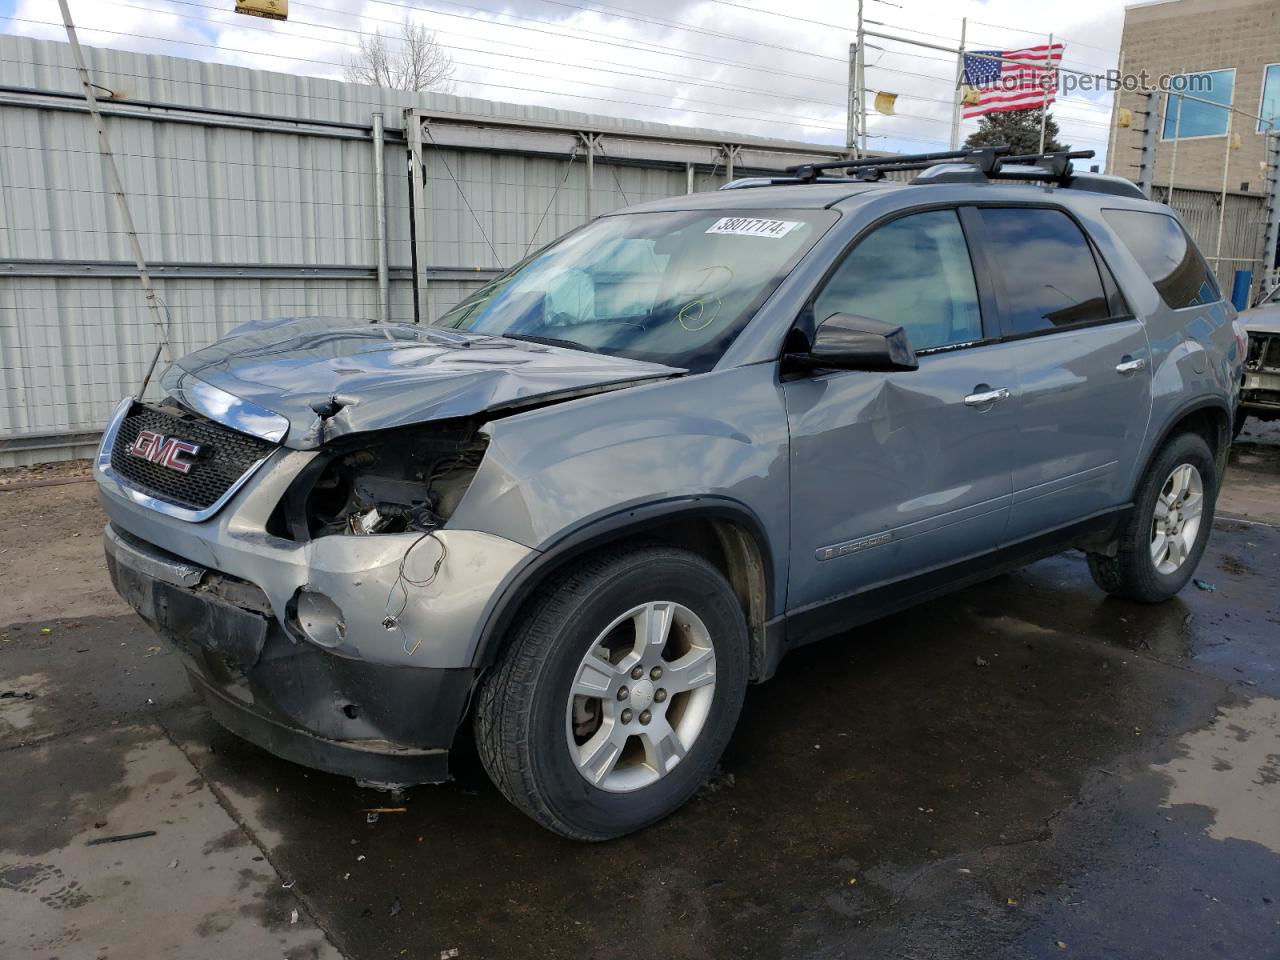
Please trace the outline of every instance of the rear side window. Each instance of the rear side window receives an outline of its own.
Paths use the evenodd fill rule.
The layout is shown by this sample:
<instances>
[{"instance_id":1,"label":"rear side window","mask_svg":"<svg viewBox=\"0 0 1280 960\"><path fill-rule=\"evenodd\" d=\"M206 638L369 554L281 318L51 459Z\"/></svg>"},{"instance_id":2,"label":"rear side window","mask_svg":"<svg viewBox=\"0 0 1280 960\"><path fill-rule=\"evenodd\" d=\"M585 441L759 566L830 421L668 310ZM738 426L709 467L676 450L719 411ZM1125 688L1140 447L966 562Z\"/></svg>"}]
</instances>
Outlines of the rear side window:
<instances>
[{"instance_id":1,"label":"rear side window","mask_svg":"<svg viewBox=\"0 0 1280 960\"><path fill-rule=\"evenodd\" d=\"M1104 217L1136 259L1167 305L1175 309L1212 303L1222 298L1213 274L1181 226L1172 216L1156 213L1122 210L1104 210Z\"/></svg>"},{"instance_id":2,"label":"rear side window","mask_svg":"<svg viewBox=\"0 0 1280 960\"><path fill-rule=\"evenodd\" d=\"M901 217L874 230L845 257L814 301L814 318L820 323L835 313L847 313L902 325L916 351L982 340L983 331L973 270L965 237L955 210L936 210Z\"/></svg>"},{"instance_id":3,"label":"rear side window","mask_svg":"<svg viewBox=\"0 0 1280 960\"><path fill-rule=\"evenodd\" d=\"M990 260L999 278L1002 291L1002 319L1004 336L1019 336L1105 321L1112 315L1092 246L1076 223L1062 211L1044 208L982 208L980 212L986 231Z\"/></svg>"}]
</instances>

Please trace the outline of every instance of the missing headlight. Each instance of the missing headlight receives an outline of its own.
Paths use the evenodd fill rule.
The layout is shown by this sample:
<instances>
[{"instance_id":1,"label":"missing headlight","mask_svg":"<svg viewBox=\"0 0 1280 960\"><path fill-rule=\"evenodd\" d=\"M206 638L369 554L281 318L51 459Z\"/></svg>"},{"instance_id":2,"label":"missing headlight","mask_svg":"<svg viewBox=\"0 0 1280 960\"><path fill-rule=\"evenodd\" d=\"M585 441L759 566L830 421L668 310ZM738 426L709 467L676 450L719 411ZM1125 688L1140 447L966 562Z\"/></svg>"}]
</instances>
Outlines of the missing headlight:
<instances>
[{"instance_id":1,"label":"missing headlight","mask_svg":"<svg viewBox=\"0 0 1280 960\"><path fill-rule=\"evenodd\" d=\"M282 504L275 527L297 540L333 535L369 535L385 533L426 532L442 527L457 506L481 463L487 443L476 423L441 424L384 432L375 437L355 438L342 447L324 452L297 480Z\"/></svg>"}]
</instances>

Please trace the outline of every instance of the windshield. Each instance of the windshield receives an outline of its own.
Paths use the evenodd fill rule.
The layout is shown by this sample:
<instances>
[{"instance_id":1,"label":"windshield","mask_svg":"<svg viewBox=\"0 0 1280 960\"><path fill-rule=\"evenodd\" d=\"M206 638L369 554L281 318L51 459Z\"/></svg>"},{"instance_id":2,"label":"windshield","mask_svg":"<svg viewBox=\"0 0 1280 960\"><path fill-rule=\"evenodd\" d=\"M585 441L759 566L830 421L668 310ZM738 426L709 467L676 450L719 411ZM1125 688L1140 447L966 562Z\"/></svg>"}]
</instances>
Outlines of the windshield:
<instances>
[{"instance_id":1,"label":"windshield","mask_svg":"<svg viewBox=\"0 0 1280 960\"><path fill-rule=\"evenodd\" d=\"M699 372L713 366L771 291L837 217L831 211L765 211L773 216L728 215L721 210L626 214L601 218L550 245L440 317L436 325L641 359Z\"/></svg>"}]
</instances>

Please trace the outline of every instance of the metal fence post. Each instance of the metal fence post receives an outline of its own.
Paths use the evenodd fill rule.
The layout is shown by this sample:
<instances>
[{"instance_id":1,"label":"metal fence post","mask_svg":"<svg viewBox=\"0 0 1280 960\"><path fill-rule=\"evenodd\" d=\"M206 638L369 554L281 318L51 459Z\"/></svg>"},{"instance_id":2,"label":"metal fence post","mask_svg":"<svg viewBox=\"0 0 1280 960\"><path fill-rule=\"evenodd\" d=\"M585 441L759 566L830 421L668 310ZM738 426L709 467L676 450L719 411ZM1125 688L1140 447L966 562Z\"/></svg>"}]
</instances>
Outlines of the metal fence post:
<instances>
[{"instance_id":1,"label":"metal fence post","mask_svg":"<svg viewBox=\"0 0 1280 960\"><path fill-rule=\"evenodd\" d=\"M593 219L594 211L594 161L597 136L591 133L579 134L586 146L586 183L585 220L589 222Z\"/></svg>"},{"instance_id":2,"label":"metal fence post","mask_svg":"<svg viewBox=\"0 0 1280 960\"><path fill-rule=\"evenodd\" d=\"M1145 126L1142 131L1142 138L1140 147L1139 172L1136 184L1149 199L1153 198L1154 180L1158 139L1158 92L1152 91L1146 94Z\"/></svg>"},{"instance_id":3,"label":"metal fence post","mask_svg":"<svg viewBox=\"0 0 1280 960\"><path fill-rule=\"evenodd\" d=\"M428 258L428 228L422 128L424 121L413 108L405 110L405 131L409 149L411 200L411 249L414 292L414 322L430 324L431 312L427 274Z\"/></svg>"},{"instance_id":4,"label":"metal fence post","mask_svg":"<svg viewBox=\"0 0 1280 960\"><path fill-rule=\"evenodd\" d=\"M1221 267L1222 253L1222 244L1228 193L1230 162L1231 158L1234 112L1234 91L1232 101L1228 108L1221 188L1219 200L1219 212L1214 261L1214 267L1219 276L1220 280L1224 280Z\"/></svg>"},{"instance_id":5,"label":"metal fence post","mask_svg":"<svg viewBox=\"0 0 1280 960\"><path fill-rule=\"evenodd\" d=\"M374 112L372 116L373 168L375 187L375 238L377 273L377 319L379 323L389 323L389 282L384 157L384 118L382 112Z\"/></svg>"},{"instance_id":6,"label":"metal fence post","mask_svg":"<svg viewBox=\"0 0 1280 960\"><path fill-rule=\"evenodd\" d=\"M1263 291L1268 290L1274 282L1277 250L1280 245L1280 133L1272 132L1266 136L1266 147L1268 170L1265 178L1267 195L1266 226L1261 274Z\"/></svg>"}]
</instances>

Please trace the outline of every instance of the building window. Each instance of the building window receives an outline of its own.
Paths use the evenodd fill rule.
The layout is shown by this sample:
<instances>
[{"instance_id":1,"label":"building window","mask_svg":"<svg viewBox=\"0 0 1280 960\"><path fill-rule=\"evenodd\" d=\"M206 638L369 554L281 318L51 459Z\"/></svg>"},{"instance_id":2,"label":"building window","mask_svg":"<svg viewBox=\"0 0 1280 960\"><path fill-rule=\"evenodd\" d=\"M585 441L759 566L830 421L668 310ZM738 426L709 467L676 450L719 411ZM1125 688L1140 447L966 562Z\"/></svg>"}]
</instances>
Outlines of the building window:
<instances>
[{"instance_id":1,"label":"building window","mask_svg":"<svg viewBox=\"0 0 1280 960\"><path fill-rule=\"evenodd\" d=\"M1221 136L1226 134L1228 123L1228 105L1232 103L1235 73L1233 68L1213 71L1199 71L1175 77L1173 83L1189 96L1187 98L1175 93L1166 94L1162 139L1166 140ZM1202 101L1206 100L1225 105L1220 107Z\"/></svg>"},{"instance_id":2,"label":"building window","mask_svg":"<svg viewBox=\"0 0 1280 960\"><path fill-rule=\"evenodd\" d=\"M1280 131L1280 64L1269 64L1264 71L1264 75L1261 102L1259 112L1260 118L1258 126L1258 133L1266 133L1270 131Z\"/></svg>"}]
</instances>

